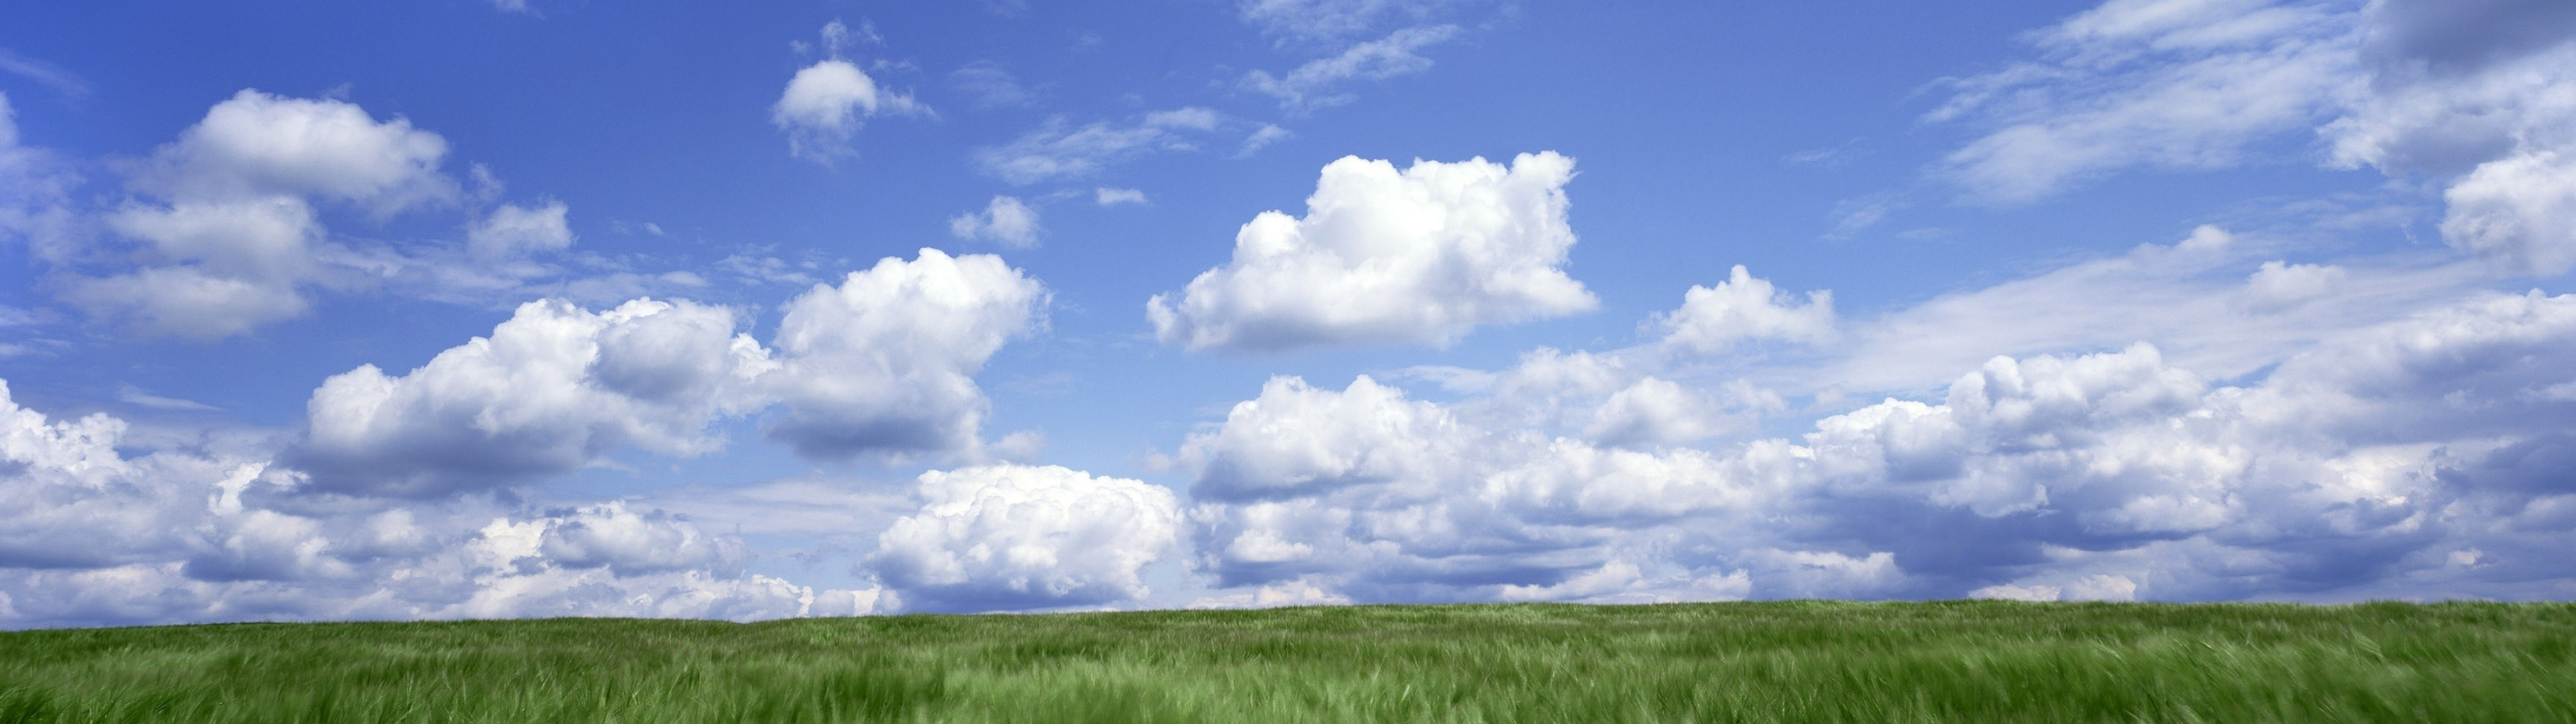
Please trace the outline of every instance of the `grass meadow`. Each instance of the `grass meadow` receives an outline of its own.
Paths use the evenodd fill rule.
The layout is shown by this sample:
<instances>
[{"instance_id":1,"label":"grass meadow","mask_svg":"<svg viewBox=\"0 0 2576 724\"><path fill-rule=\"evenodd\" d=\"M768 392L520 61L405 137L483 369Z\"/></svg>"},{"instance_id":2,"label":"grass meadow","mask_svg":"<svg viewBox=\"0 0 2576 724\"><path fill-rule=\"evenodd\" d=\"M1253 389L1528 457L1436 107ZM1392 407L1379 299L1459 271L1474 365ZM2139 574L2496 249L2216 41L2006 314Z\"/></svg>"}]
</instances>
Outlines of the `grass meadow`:
<instances>
[{"instance_id":1,"label":"grass meadow","mask_svg":"<svg viewBox=\"0 0 2576 724\"><path fill-rule=\"evenodd\" d=\"M1802 601L1638 606L1524 605L1318 607L1264 610L809 619L756 623L607 619L389 623L249 624L0 632L0 722L1492 722L2576 722L2576 605L2463 603L2332 606Z\"/></svg>"}]
</instances>

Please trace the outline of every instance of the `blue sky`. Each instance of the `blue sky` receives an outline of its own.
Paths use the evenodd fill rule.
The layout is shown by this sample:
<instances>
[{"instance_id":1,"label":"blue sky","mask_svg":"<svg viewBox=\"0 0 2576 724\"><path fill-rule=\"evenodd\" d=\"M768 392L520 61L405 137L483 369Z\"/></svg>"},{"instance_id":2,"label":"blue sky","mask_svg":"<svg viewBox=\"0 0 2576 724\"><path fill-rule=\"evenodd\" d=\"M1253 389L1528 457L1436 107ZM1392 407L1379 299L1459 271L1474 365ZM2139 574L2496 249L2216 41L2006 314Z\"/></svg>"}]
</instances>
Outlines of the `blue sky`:
<instances>
[{"instance_id":1,"label":"blue sky","mask_svg":"<svg viewBox=\"0 0 2576 724\"><path fill-rule=\"evenodd\" d=\"M2567 599L2576 589L2562 550L2576 527L2576 296L2576 14L2549 0L1744 4L1411 0L701 4L450 0L396 5L93 2L13 11L0 49L0 624L16 627L231 620L616 615L752 618L863 613L1512 600L1624 602L1798 597L2178 600Z\"/></svg>"}]
</instances>

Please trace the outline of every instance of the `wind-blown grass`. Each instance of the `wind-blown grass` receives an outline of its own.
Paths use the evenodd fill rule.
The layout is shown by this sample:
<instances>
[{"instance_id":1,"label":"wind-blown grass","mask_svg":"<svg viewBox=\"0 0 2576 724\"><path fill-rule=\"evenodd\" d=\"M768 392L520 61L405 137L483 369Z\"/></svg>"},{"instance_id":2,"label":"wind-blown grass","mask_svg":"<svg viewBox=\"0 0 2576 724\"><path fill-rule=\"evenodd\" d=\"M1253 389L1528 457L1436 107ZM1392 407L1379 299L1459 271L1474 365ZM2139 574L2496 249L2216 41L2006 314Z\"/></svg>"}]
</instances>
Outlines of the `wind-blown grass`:
<instances>
[{"instance_id":1,"label":"wind-blown grass","mask_svg":"<svg viewBox=\"0 0 2576 724\"><path fill-rule=\"evenodd\" d=\"M0 633L0 722L1357 722L1997 722L2260 721L2576 722L2576 604L2361 604L2357 606L1784 602L1642 606L1473 605L992 616L914 616L731 623L606 619L398 623L249 624Z\"/></svg>"}]
</instances>

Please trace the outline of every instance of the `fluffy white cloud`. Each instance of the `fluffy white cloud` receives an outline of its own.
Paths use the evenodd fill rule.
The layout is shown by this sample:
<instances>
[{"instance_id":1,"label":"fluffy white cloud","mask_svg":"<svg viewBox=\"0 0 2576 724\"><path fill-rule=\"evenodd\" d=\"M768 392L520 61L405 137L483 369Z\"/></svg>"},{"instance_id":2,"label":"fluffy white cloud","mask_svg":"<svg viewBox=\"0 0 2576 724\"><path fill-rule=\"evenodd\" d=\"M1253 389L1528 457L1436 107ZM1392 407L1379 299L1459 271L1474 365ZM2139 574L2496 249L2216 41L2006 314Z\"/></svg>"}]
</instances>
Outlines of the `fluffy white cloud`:
<instances>
[{"instance_id":1,"label":"fluffy white cloud","mask_svg":"<svg viewBox=\"0 0 2576 724\"><path fill-rule=\"evenodd\" d=\"M2396 594L2533 597L2570 571L2542 542L2567 532L2576 489L2554 466L2575 459L2576 371L2576 297L2533 294L2432 303L2415 314L2331 336L2249 384L2217 386L2144 344L2113 353L1990 358L1933 402L1893 399L1822 419L1801 437L1733 440L1710 450L1592 441L1576 433L1651 390L1711 393L1624 369L1622 358L1548 352L1486 377L1451 372L1443 381L1475 395L1450 406L1414 399L1365 377L1338 392L1282 377L1185 444L1175 460L1192 473L1194 565L1225 587L1304 587L1357 600L1654 600L1658 598L1956 596L2074 599L2297 597L2336 601ZM1259 590L1207 600L1208 605L1253 605Z\"/></svg>"},{"instance_id":2,"label":"fluffy white cloud","mask_svg":"<svg viewBox=\"0 0 2576 724\"><path fill-rule=\"evenodd\" d=\"M408 120L399 117L380 123L356 105L344 101L296 99L245 89L211 108L203 119L154 154L149 165L135 179L136 186L168 198L212 201L254 199L276 196L311 196L355 203L386 213L420 203L451 200L458 192L454 181L438 170L449 149L445 140L435 133L414 128Z\"/></svg>"},{"instance_id":3,"label":"fluffy white cloud","mask_svg":"<svg viewBox=\"0 0 2576 724\"><path fill-rule=\"evenodd\" d=\"M499 193L499 183L477 165L478 192L469 199L440 168L447 154L446 140L401 118L379 121L351 102L287 98L245 90L211 108L204 118L140 163L127 164L129 196L97 210L68 202L77 180L48 167L49 155L0 145L0 231L26 236L35 257L53 267L59 296L98 319L146 336L209 340L242 334L310 311L315 290L378 287L421 298L489 304L532 297L531 283L563 272L536 259L563 251L573 242L563 202L478 209ZM403 245L332 238L323 220L350 209L379 224L397 212L456 206L474 215L459 242Z\"/></svg>"},{"instance_id":4,"label":"fluffy white cloud","mask_svg":"<svg viewBox=\"0 0 2576 724\"><path fill-rule=\"evenodd\" d=\"M736 334L731 310L685 302L636 300L604 312L593 313L556 299L524 304L489 335L443 352L426 365L396 377L369 365L327 379L308 402L309 434L291 459L322 488L385 495L430 496L513 485L534 476L569 471L612 449L629 444L678 455L705 452L718 444L703 431L715 415L749 404L744 391L771 363L760 346Z\"/></svg>"},{"instance_id":5,"label":"fluffy white cloud","mask_svg":"<svg viewBox=\"0 0 2576 724\"><path fill-rule=\"evenodd\" d=\"M484 498L424 504L332 495L312 488L304 478L212 441L188 441L158 450L150 439L128 436L126 423L101 415L58 421L14 404L0 381L0 497L8 498L0 529L0 627L102 625L253 620L498 617L563 615L674 616L742 619L876 613L897 604L880 589L823 591L741 571L749 557L742 540L706 533L670 514L612 502L544 512L505 509ZM129 458L120 449L145 449Z\"/></svg>"},{"instance_id":6,"label":"fluffy white cloud","mask_svg":"<svg viewBox=\"0 0 2576 724\"><path fill-rule=\"evenodd\" d=\"M1561 187L1573 177L1573 159L1550 152L1517 156L1509 167L1479 158L1457 163L1420 161L1400 172L1389 162L1346 157L1326 165L1303 218L1276 211L1262 213L1238 232L1231 262L1196 276L1179 295L1155 295L1146 309L1161 341L1194 350L1273 351L1325 345L1398 343L1448 345L1478 326L1565 315L1595 308L1596 298L1561 269L1576 238L1566 220L1568 201Z\"/></svg>"},{"instance_id":7,"label":"fluffy white cloud","mask_svg":"<svg viewBox=\"0 0 2576 724\"><path fill-rule=\"evenodd\" d=\"M827 164L837 158L855 154L849 143L863 124L863 119L881 114L910 116L928 111L909 95L886 90L851 61L835 57L812 64L794 74L772 109L772 123L789 134L791 155Z\"/></svg>"},{"instance_id":8,"label":"fluffy white cloud","mask_svg":"<svg viewBox=\"0 0 2576 724\"><path fill-rule=\"evenodd\" d=\"M562 251L575 241L566 221L568 207L560 202L549 202L534 208L505 203L468 228L467 249L470 255L489 261L503 261L522 257L535 252Z\"/></svg>"},{"instance_id":9,"label":"fluffy white cloud","mask_svg":"<svg viewBox=\"0 0 2576 724\"><path fill-rule=\"evenodd\" d=\"M1016 197L996 195L983 210L952 217L950 221L950 231L955 237L972 240L979 239L996 241L1015 248L1028 248L1038 245L1040 231L1038 214L1035 209Z\"/></svg>"},{"instance_id":10,"label":"fluffy white cloud","mask_svg":"<svg viewBox=\"0 0 2576 724\"><path fill-rule=\"evenodd\" d=\"M327 246L313 200L344 202L382 214L457 198L455 182L437 170L448 150L445 140L400 118L379 122L355 105L340 101L291 99L246 89L213 108L175 141L159 149L131 180L135 188L165 198L166 204L131 200L102 219L107 230L141 245L131 253L132 271L100 277L72 277L64 287L64 297L100 318L117 321L144 335L213 339L244 333L263 325L302 314L311 305L303 290L343 273L320 260Z\"/></svg>"},{"instance_id":11,"label":"fluffy white cloud","mask_svg":"<svg viewBox=\"0 0 2576 724\"><path fill-rule=\"evenodd\" d=\"M998 465L923 473L919 480L920 511L895 522L879 536L879 550L869 561L910 606L930 609L981 610L1093 604L1142 598L1150 592L1139 576L1144 566L1167 555L1179 535L1181 510L1172 491L1135 480L1103 477L1055 466Z\"/></svg>"},{"instance_id":12,"label":"fluffy white cloud","mask_svg":"<svg viewBox=\"0 0 2576 724\"><path fill-rule=\"evenodd\" d=\"M392 376L370 364L325 380L308 402L308 433L287 457L318 489L375 495L434 497L509 487L588 464L629 445L664 454L695 455L722 446L706 429L715 420L782 406L767 434L810 457L947 455L974 458L986 453L979 431L988 404L972 377L1005 342L1038 326L1044 288L989 254L954 257L926 248L915 261L888 258L834 286L818 285L788 303L772 349L737 331L733 310L685 301L633 300L597 313L556 298L524 304L486 336L446 350L418 369Z\"/></svg>"},{"instance_id":13,"label":"fluffy white cloud","mask_svg":"<svg viewBox=\"0 0 2576 724\"><path fill-rule=\"evenodd\" d=\"M1048 296L1042 285L992 255L952 256L934 249L922 249L914 261L886 258L870 269L851 273L837 286L819 285L788 303L774 342L779 368L761 378L764 391L789 408L769 426L768 435L812 457L972 453L981 447L977 437L988 403L972 377L1005 342L1043 325L1042 308Z\"/></svg>"},{"instance_id":14,"label":"fluffy white cloud","mask_svg":"<svg viewBox=\"0 0 2576 724\"><path fill-rule=\"evenodd\" d=\"M1825 341L1834 335L1835 321L1830 291L1809 291L1806 303L1800 304L1765 280L1751 277L1743 265L1731 269L1729 279L1712 288L1694 285L1686 292L1683 306L1672 312L1658 315L1651 323L1663 332L1663 345L1704 354L1724 352L1742 340L1777 339L1807 342Z\"/></svg>"},{"instance_id":15,"label":"fluffy white cloud","mask_svg":"<svg viewBox=\"0 0 2576 724\"><path fill-rule=\"evenodd\" d=\"M1692 449L1645 451L1611 448L1480 419L1482 411L1409 399L1400 391L1361 376L1342 391L1315 388L1296 378L1273 378L1256 399L1236 405L1220 427L1191 437L1177 457L1196 474L1191 487L1197 568L1216 575L1220 586L1274 586L1296 581L1360 600L1466 600L1508 597L1588 598L1613 593L1596 585L1604 575L1706 597L1725 597L1725 588L1656 560L1657 571L1643 571L1614 554L1634 531L1649 531L1684 516L1727 512L1760 500L1755 481L1716 456Z\"/></svg>"},{"instance_id":16,"label":"fluffy white cloud","mask_svg":"<svg viewBox=\"0 0 2576 724\"><path fill-rule=\"evenodd\" d=\"M2484 163L2447 190L2448 212L2441 226L2444 237L2452 244L2518 272L2554 277L2576 266L2576 161L2565 159L2556 151L2541 151Z\"/></svg>"},{"instance_id":17,"label":"fluffy white cloud","mask_svg":"<svg viewBox=\"0 0 2576 724\"><path fill-rule=\"evenodd\" d=\"M2290 264L2277 260L2263 263L2248 279L2247 289L2255 306L2265 309L2280 309L2336 293L2345 280L2346 273L2341 267L2330 265Z\"/></svg>"}]
</instances>

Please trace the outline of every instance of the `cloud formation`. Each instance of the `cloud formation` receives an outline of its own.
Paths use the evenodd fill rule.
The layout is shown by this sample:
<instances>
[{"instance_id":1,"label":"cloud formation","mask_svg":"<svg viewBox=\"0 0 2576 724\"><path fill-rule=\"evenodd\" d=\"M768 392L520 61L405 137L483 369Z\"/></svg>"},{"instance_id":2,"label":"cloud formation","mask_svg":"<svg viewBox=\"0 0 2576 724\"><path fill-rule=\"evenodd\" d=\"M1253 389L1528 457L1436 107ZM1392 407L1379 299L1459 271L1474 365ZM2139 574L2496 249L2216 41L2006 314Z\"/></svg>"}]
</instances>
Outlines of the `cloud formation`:
<instances>
[{"instance_id":1,"label":"cloud formation","mask_svg":"<svg viewBox=\"0 0 2576 724\"><path fill-rule=\"evenodd\" d=\"M1151 593L1139 576L1143 566L1168 555L1180 532L1180 505L1171 491L1136 480L1104 477L1056 466L995 465L924 473L919 478L920 509L884 530L868 563L914 609L972 611L1086 605L1140 599Z\"/></svg>"},{"instance_id":2,"label":"cloud formation","mask_svg":"<svg viewBox=\"0 0 2576 724\"><path fill-rule=\"evenodd\" d=\"M828 165L840 158L856 155L850 142L868 118L880 115L915 115L930 112L910 95L887 90L852 62L839 56L839 47L850 32L837 19L822 29L831 56L797 71L771 109L771 122L789 135L791 155Z\"/></svg>"},{"instance_id":3,"label":"cloud formation","mask_svg":"<svg viewBox=\"0 0 2576 724\"><path fill-rule=\"evenodd\" d=\"M950 218L950 232L959 239L995 241L1014 248L1031 248L1039 243L1039 215L1035 209L1015 196L995 196L983 210L966 213Z\"/></svg>"},{"instance_id":4,"label":"cloud formation","mask_svg":"<svg viewBox=\"0 0 2576 724\"><path fill-rule=\"evenodd\" d=\"M572 470L610 451L630 444L670 454L706 453L718 444L704 429L718 415L752 406L751 385L773 364L760 346L736 334L733 311L684 301L635 300L605 312L591 313L559 299L525 303L491 334L443 352L422 367L396 377L370 365L328 378L308 402L309 434L289 459L324 489L370 494L425 497L502 487Z\"/></svg>"},{"instance_id":5,"label":"cloud formation","mask_svg":"<svg viewBox=\"0 0 2576 724\"><path fill-rule=\"evenodd\" d=\"M1039 329L1048 294L1041 284L992 255L952 256L934 249L922 249L913 261L885 258L868 270L849 273L838 286L817 285L787 304L774 343L778 368L762 377L763 391L786 405L786 413L772 420L766 434L810 457L840 460L862 455L891 456L977 454L982 444L978 435L989 403L972 377L1007 341Z\"/></svg>"},{"instance_id":6,"label":"cloud formation","mask_svg":"<svg viewBox=\"0 0 2576 724\"><path fill-rule=\"evenodd\" d=\"M1216 130L1225 119L1211 109L1194 106L1148 113L1132 123L1096 121L1075 128L1062 117L1050 117L1044 124L1003 146L978 148L972 158L980 170L1015 186L1055 180L1086 178L1100 174L1112 166L1155 152L1192 150L1198 148L1193 136Z\"/></svg>"},{"instance_id":7,"label":"cloud formation","mask_svg":"<svg viewBox=\"0 0 2576 724\"><path fill-rule=\"evenodd\" d=\"M1356 99L1353 95L1328 93L1332 87L1348 80L1378 80L1422 72L1430 68L1432 61L1418 53L1421 49L1456 38L1463 31L1454 25L1436 25L1400 29L1381 39L1355 44L1335 55L1308 62L1282 76L1259 70L1249 71L1241 81L1244 87L1277 99L1283 110L1298 113L1349 103Z\"/></svg>"},{"instance_id":8,"label":"cloud formation","mask_svg":"<svg viewBox=\"0 0 2576 724\"><path fill-rule=\"evenodd\" d=\"M1567 315L1596 307L1595 297L1561 269L1576 239L1567 221L1568 202L1562 187L1573 177L1573 159L1549 152L1518 155L1508 167L1479 158L1455 163L1420 161L1401 171L1386 161L1346 157L1325 166L1304 218L1273 211L1262 213L1239 230L1230 262L1196 276L1179 294L1156 294L1146 307L1160 340L1192 350L1268 352L1318 346L1360 344L1449 345L1479 326Z\"/></svg>"},{"instance_id":9,"label":"cloud formation","mask_svg":"<svg viewBox=\"0 0 2576 724\"><path fill-rule=\"evenodd\" d=\"M1822 419L1800 437L1743 439L1712 450L1586 441L1561 422L1616 403L1512 392L1506 384L1452 406L1417 400L1364 376L1338 392L1279 377L1177 456L1192 475L1194 563L1227 587L1310 586L1359 601L1830 596L2225 599L2266 596L2344 600L2391 594L2534 597L2569 570L2536 542L2569 529L2563 517L2533 517L2572 492L2546 467L2574 450L2559 430L2576 419L2576 394L2563 358L2576 359L2576 296L2492 295L2434 307L2294 355L2261 381L2226 387L2170 363L2150 344L2102 354L1994 358L1953 382L1936 402L1893 399ZM1510 375L1527 379L1567 357L1535 354ZM1577 414L1531 412L1577 400Z\"/></svg>"},{"instance_id":10,"label":"cloud formation","mask_svg":"<svg viewBox=\"0 0 2576 724\"><path fill-rule=\"evenodd\" d=\"M17 145L13 125L0 124L0 232L26 239L34 257L50 268L50 290L94 319L142 336L210 341L240 335L311 313L317 292L383 289L418 298L490 304L524 299L527 286L565 272L541 260L564 254L575 240L563 201L494 204L500 183L478 164L473 195L441 170L449 151L446 139L400 118L379 121L353 102L289 98L246 89L213 106L200 121L141 161L122 165L126 194L93 204L75 201L81 182L55 154ZM467 213L459 237L425 243L396 243L335 237L327 226L350 222L383 224L402 214L457 210Z\"/></svg>"},{"instance_id":11,"label":"cloud formation","mask_svg":"<svg viewBox=\"0 0 2576 724\"><path fill-rule=\"evenodd\" d=\"M1659 315L1649 323L1662 332L1664 345L1703 354L1724 352L1743 340L1774 339L1809 342L1823 341L1834 336L1836 323L1830 291L1810 291L1803 305L1773 287L1767 280L1752 277L1743 265L1732 267L1729 278L1712 288L1694 285L1686 291L1683 306L1669 313Z\"/></svg>"},{"instance_id":12,"label":"cloud formation","mask_svg":"<svg viewBox=\"0 0 2576 724\"><path fill-rule=\"evenodd\" d=\"M706 533L679 516L613 502L548 510L520 509L477 498L422 503L340 495L315 489L299 474L262 461L256 450L212 442L162 446L130 435L126 422L102 415L59 421L15 404L0 381L0 496L10 500L0 520L0 609L11 627L122 625L251 620L435 619L573 615L664 616L746 619L871 613L893 602L876 589L822 591L743 571L749 554L740 539Z\"/></svg>"},{"instance_id":13,"label":"cloud formation","mask_svg":"<svg viewBox=\"0 0 2576 724\"><path fill-rule=\"evenodd\" d=\"M2390 0L2366 4L2253 0L2114 0L2031 35L2045 58L1949 83L1958 92L1926 118L1936 122L1970 121L1987 127L1986 134L1949 155L1944 173L1978 198L2004 204L2028 203L2123 168L2213 169L2246 164L2262 143L2296 131L2314 132L2328 149L2328 165L2340 168L2374 167L2389 175L2426 174L2446 181L2448 209L2440 229L2450 245L2512 273L2554 276L2576 266L2576 206L2566 195L2576 130L2576 14L2547 2Z\"/></svg>"},{"instance_id":14,"label":"cloud formation","mask_svg":"<svg viewBox=\"0 0 2576 724\"><path fill-rule=\"evenodd\" d=\"M927 248L913 261L888 258L833 285L818 285L788 302L772 347L739 332L734 310L682 300L637 299L597 313L557 298L528 302L488 335L447 350L422 367L394 376L369 364L327 379L310 397L306 435L285 457L323 491L426 499L501 489L571 471L627 447L683 457L715 451L724 442L707 431L712 422L782 406L767 426L767 436L813 458L982 456L981 427L989 403L972 377L1005 342L1040 325L1044 288L990 254L955 257Z\"/></svg>"}]
</instances>

